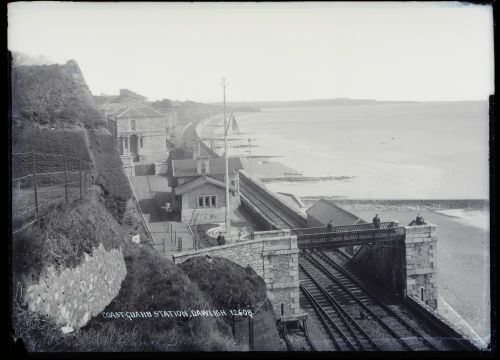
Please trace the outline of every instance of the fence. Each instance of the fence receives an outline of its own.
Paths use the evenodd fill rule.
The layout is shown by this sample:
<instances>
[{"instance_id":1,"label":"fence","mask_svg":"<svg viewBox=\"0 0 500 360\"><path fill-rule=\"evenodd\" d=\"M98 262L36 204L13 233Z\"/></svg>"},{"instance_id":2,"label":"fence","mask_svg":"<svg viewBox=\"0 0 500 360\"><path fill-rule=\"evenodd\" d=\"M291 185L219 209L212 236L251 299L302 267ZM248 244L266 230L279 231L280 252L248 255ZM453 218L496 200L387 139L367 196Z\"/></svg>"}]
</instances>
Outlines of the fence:
<instances>
[{"instance_id":1,"label":"fence","mask_svg":"<svg viewBox=\"0 0 500 360\"><path fill-rule=\"evenodd\" d=\"M154 238L150 230L147 222L144 216L136 195L132 182L129 176L127 176L127 178L130 188L132 192L132 197L134 201L134 204L136 209L140 215L143 222L144 227L146 234L149 239L149 242L152 248L155 252L159 253L159 252L155 245ZM164 249L164 244L163 247Z\"/></svg>"},{"instance_id":2,"label":"fence","mask_svg":"<svg viewBox=\"0 0 500 360\"><path fill-rule=\"evenodd\" d=\"M12 229L14 234L26 228L41 219L54 210L57 205L63 202L69 203L74 200L83 198L90 188L92 181L92 163L86 158L37 152L32 151L23 153L12 153Z\"/></svg>"}]
</instances>

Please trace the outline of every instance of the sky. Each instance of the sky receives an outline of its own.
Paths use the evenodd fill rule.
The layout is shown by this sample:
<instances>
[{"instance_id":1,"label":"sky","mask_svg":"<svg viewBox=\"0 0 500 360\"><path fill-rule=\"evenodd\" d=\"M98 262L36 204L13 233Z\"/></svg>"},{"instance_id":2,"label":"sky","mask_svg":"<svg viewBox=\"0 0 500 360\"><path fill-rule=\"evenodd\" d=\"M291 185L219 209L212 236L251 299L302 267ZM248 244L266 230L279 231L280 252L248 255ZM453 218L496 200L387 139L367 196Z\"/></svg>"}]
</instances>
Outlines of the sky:
<instances>
[{"instance_id":1,"label":"sky","mask_svg":"<svg viewBox=\"0 0 500 360\"><path fill-rule=\"evenodd\" d=\"M34 55L44 55L58 64L73 59L77 61L93 94L117 94L120 88L127 88L156 101L163 98L209 102L222 100L221 77L227 78L227 101L294 100L337 98L428 101L464 100L485 100L494 90L493 19L491 5L466 5L455 2L308 3L123 3L19 2L8 4L8 49Z\"/></svg>"}]
</instances>

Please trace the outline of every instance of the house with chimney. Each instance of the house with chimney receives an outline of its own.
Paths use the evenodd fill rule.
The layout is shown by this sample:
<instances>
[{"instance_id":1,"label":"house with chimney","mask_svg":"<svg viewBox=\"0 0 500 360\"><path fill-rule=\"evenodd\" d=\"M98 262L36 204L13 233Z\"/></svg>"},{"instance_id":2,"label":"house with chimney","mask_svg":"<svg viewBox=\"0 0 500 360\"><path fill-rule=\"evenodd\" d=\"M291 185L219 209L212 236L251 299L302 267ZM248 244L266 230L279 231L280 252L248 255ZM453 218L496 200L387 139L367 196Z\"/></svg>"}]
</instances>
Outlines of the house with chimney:
<instances>
[{"instance_id":1,"label":"house with chimney","mask_svg":"<svg viewBox=\"0 0 500 360\"><path fill-rule=\"evenodd\" d=\"M147 98L132 91L125 89L120 89L119 95L102 95L99 97L94 97L100 108L104 113L108 120L108 128L112 134L116 137L118 150L121 156L124 165L134 165L138 163L142 164L158 162L165 162L168 156L167 141L167 129L171 127L169 115L161 113L149 105Z\"/></svg>"},{"instance_id":2,"label":"house with chimney","mask_svg":"<svg viewBox=\"0 0 500 360\"><path fill-rule=\"evenodd\" d=\"M172 174L174 186L172 186L172 199L176 199L176 203L175 207L180 207L181 221L188 222L192 219L194 210L196 213L196 222L200 224L221 222L225 221L226 201L225 178L225 162L224 158L210 158L197 157L190 159L172 160ZM230 217L234 217L234 210L240 206L239 170L243 168L240 158L228 158L229 185L229 197Z\"/></svg>"}]
</instances>

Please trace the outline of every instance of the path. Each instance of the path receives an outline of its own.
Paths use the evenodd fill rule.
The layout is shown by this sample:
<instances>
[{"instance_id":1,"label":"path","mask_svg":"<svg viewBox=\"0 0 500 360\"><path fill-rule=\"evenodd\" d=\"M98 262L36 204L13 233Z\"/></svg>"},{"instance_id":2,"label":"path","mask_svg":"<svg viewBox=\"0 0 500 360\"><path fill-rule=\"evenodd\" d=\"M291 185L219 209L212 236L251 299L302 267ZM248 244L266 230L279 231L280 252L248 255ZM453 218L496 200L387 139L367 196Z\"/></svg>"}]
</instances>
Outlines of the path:
<instances>
[{"instance_id":1,"label":"path","mask_svg":"<svg viewBox=\"0 0 500 360\"><path fill-rule=\"evenodd\" d=\"M171 202L171 190L166 177L159 175L149 175L145 176L136 176L130 178L138 201L146 221L154 239L155 246L161 254L164 250L166 255L178 250L178 242L174 240L176 235L177 239L182 238L182 250L189 250L193 248L193 240L191 235L187 226L179 222L173 221L170 214L167 213L164 208L166 202Z\"/></svg>"}]
</instances>

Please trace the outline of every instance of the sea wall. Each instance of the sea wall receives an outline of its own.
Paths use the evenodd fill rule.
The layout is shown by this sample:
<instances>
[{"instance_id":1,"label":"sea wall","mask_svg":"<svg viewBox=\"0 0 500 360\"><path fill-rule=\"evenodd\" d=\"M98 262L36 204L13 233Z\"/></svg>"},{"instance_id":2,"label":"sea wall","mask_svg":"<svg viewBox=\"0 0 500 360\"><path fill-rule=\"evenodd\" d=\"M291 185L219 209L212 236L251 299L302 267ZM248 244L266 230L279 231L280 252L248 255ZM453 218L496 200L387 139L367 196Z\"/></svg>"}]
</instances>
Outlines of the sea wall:
<instances>
[{"instance_id":1,"label":"sea wall","mask_svg":"<svg viewBox=\"0 0 500 360\"><path fill-rule=\"evenodd\" d=\"M106 250L101 244L99 248L95 248L91 256L85 253L85 259L82 264L74 268L67 268L58 273L52 266L47 271L40 279L38 283L27 287L24 299L32 311L41 315L46 315L53 319L55 323L63 327L67 332L82 327L93 317L99 314L111 301L118 293L126 274L126 267L121 249Z\"/></svg>"}]
</instances>

